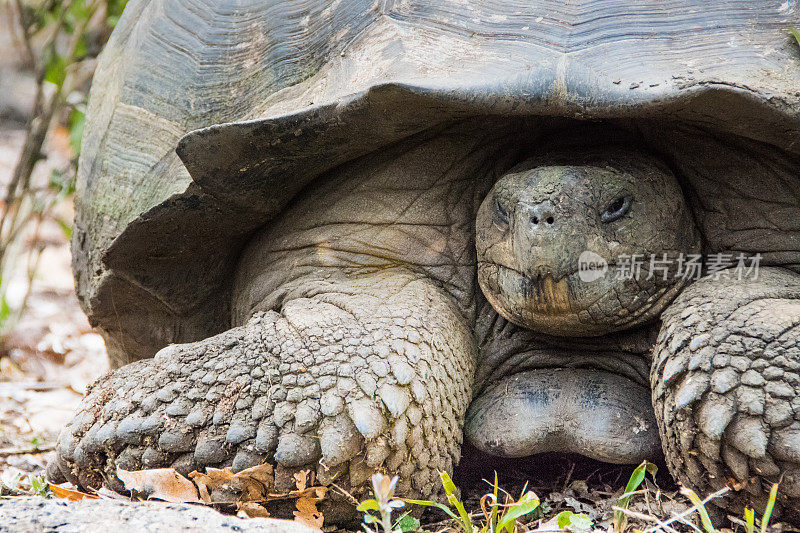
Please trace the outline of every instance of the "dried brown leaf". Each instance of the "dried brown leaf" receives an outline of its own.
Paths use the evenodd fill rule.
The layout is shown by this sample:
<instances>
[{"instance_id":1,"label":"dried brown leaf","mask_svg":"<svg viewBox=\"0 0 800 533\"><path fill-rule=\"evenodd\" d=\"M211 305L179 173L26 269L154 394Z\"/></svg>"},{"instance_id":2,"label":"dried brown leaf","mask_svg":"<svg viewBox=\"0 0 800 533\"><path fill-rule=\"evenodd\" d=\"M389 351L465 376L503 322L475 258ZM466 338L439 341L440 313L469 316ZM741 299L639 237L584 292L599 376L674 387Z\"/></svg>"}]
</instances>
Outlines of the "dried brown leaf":
<instances>
[{"instance_id":1,"label":"dried brown leaf","mask_svg":"<svg viewBox=\"0 0 800 533\"><path fill-rule=\"evenodd\" d=\"M99 497L95 495L85 493L78 490L70 483L59 485L48 483L50 489L54 496L58 498L70 501L79 501L85 499L99 499Z\"/></svg>"},{"instance_id":2,"label":"dried brown leaf","mask_svg":"<svg viewBox=\"0 0 800 533\"><path fill-rule=\"evenodd\" d=\"M307 488L308 484L308 480L310 471L308 470L303 470L292 474L298 491L303 491Z\"/></svg>"},{"instance_id":3,"label":"dried brown leaf","mask_svg":"<svg viewBox=\"0 0 800 533\"><path fill-rule=\"evenodd\" d=\"M206 482L207 476L199 473L200 472L193 471L190 475L198 490L200 498L204 504L211 504L212 500Z\"/></svg>"},{"instance_id":4,"label":"dried brown leaf","mask_svg":"<svg viewBox=\"0 0 800 533\"><path fill-rule=\"evenodd\" d=\"M270 501L305 498L317 501L323 499L327 493L327 487L313 486L315 479L314 473L308 470L295 473L293 477L297 490L281 493L274 493L274 468L268 464L262 464L234 473L230 467L220 469L208 467L205 473L195 471L188 475L197 487L200 498L205 504L218 503L235 503L239 506L246 502L256 502L265 503ZM262 512L253 507L248 507L254 512Z\"/></svg>"},{"instance_id":5,"label":"dried brown leaf","mask_svg":"<svg viewBox=\"0 0 800 533\"><path fill-rule=\"evenodd\" d=\"M272 493L266 495L264 499L266 501L270 501L290 499L305 497L309 497L318 500L323 499L328 489L327 487L318 486L307 488L301 491L297 490L282 494Z\"/></svg>"},{"instance_id":6,"label":"dried brown leaf","mask_svg":"<svg viewBox=\"0 0 800 533\"><path fill-rule=\"evenodd\" d=\"M241 492L240 501L259 501L264 499L266 495L274 486L274 471L272 466L268 464L261 464L238 472L235 476L238 482L241 486Z\"/></svg>"},{"instance_id":7,"label":"dried brown leaf","mask_svg":"<svg viewBox=\"0 0 800 533\"><path fill-rule=\"evenodd\" d=\"M245 469L235 475L239 477L245 477L260 481L260 482L266 486L272 486L274 482L274 470L271 464L266 463Z\"/></svg>"},{"instance_id":8,"label":"dried brown leaf","mask_svg":"<svg viewBox=\"0 0 800 533\"><path fill-rule=\"evenodd\" d=\"M265 518L270 516L270 513L261 505L255 502L239 502L237 505L237 516L244 518Z\"/></svg>"},{"instance_id":9,"label":"dried brown leaf","mask_svg":"<svg viewBox=\"0 0 800 533\"><path fill-rule=\"evenodd\" d=\"M238 501L240 492L239 487L234 485L235 477L230 467L221 469L206 467L206 473L202 473L194 471L188 475L198 487L198 491L204 503L234 503Z\"/></svg>"},{"instance_id":10,"label":"dried brown leaf","mask_svg":"<svg viewBox=\"0 0 800 533\"><path fill-rule=\"evenodd\" d=\"M197 486L201 499L206 503L229 503L264 500L268 492L274 485L274 474L273 467L268 464L264 464L246 469L234 474L231 468L227 467L223 469L207 468L205 474L196 471L191 473L190 476Z\"/></svg>"},{"instance_id":11,"label":"dried brown leaf","mask_svg":"<svg viewBox=\"0 0 800 533\"><path fill-rule=\"evenodd\" d=\"M110 500L116 500L129 501L129 498L126 497L105 487L101 487L93 492L101 499Z\"/></svg>"},{"instance_id":12,"label":"dried brown leaf","mask_svg":"<svg viewBox=\"0 0 800 533\"><path fill-rule=\"evenodd\" d=\"M295 521L302 524L320 531L324 521L323 514L316 508L316 499L307 497L299 497L296 503L297 511L293 511Z\"/></svg>"},{"instance_id":13,"label":"dried brown leaf","mask_svg":"<svg viewBox=\"0 0 800 533\"><path fill-rule=\"evenodd\" d=\"M126 489L136 492L145 496L149 499L157 499L177 503L186 502L199 503L198 493L194 484L171 468L154 469L137 471L128 471L118 468L117 476L123 483Z\"/></svg>"}]
</instances>

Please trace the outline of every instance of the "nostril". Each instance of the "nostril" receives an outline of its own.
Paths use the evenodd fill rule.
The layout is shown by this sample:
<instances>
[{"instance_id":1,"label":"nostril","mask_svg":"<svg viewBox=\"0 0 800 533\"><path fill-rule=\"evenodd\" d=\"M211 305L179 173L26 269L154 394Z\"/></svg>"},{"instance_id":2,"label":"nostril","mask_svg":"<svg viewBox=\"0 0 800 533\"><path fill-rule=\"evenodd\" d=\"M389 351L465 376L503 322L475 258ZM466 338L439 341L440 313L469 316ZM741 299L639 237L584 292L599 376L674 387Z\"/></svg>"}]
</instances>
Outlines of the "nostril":
<instances>
[{"instance_id":1,"label":"nostril","mask_svg":"<svg viewBox=\"0 0 800 533\"><path fill-rule=\"evenodd\" d=\"M547 224L551 224L550 225L554 223L554 218L555 217L551 216L546 219Z\"/></svg>"}]
</instances>

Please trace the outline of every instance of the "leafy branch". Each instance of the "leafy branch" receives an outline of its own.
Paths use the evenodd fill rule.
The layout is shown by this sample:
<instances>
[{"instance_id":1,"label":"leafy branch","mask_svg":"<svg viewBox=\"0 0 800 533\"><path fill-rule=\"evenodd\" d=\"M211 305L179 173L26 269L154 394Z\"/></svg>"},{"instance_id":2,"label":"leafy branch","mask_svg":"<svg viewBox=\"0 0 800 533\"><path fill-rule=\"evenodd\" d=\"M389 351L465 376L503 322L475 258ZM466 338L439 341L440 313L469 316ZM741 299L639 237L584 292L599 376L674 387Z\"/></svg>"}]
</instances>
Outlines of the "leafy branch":
<instances>
[{"instance_id":1,"label":"leafy branch","mask_svg":"<svg viewBox=\"0 0 800 533\"><path fill-rule=\"evenodd\" d=\"M1 0L16 25L23 54L29 67L33 72L36 85L31 114L27 122L24 143L12 175L2 197L0 217L0 334L8 331L10 312L5 298L8 276L4 275L18 260L16 251L23 236L32 235L33 244L30 253L38 255L42 252L38 242L38 228L44 220L52 217L52 208L73 193L84 120L84 106L86 91L93 72L92 60L97 56L125 6L126 0ZM70 132L71 157L68 167L53 170L45 188L33 184L35 166L44 158L43 151L48 135L55 123L65 123ZM29 292L38 261L29 257ZM16 311L17 319L22 314L27 297ZM65 221L55 220L62 228L71 230Z\"/></svg>"}]
</instances>

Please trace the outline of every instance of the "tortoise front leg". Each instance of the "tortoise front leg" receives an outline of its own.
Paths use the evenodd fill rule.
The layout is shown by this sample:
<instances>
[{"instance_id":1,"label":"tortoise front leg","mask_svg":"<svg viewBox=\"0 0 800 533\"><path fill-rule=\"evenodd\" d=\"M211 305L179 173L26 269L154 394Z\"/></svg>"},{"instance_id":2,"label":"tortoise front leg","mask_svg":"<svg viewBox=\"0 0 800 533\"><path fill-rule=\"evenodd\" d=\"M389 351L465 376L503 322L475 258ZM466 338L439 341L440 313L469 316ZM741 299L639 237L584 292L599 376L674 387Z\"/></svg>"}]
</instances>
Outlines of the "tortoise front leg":
<instances>
[{"instance_id":1,"label":"tortoise front leg","mask_svg":"<svg viewBox=\"0 0 800 533\"><path fill-rule=\"evenodd\" d=\"M761 268L757 279L737 279L734 273L717 280L707 276L687 288L663 314L663 325L655 348L651 379L655 411L669 468L678 481L702 493L718 490L732 480L745 484L742 492L726 496L719 504L738 511L747 503L763 507L772 484L782 478L779 500L787 511L796 513L800 508L800 317L800 275L782 268Z\"/></svg>"},{"instance_id":2,"label":"tortoise front leg","mask_svg":"<svg viewBox=\"0 0 800 533\"><path fill-rule=\"evenodd\" d=\"M359 493L376 469L401 475L400 494L429 497L439 490L438 470L450 470L459 457L464 413L471 394L475 353L473 333L447 294L423 276L397 269L329 284L325 291L286 302L280 310L257 314L248 323L197 343L165 347L152 359L129 364L97 381L84 399L77 414L59 437L56 463L48 470L56 477L59 470L84 487L98 487L106 479L114 480L117 466L130 470L171 466L185 473L208 466L233 466L235 471L267 461L277 465L276 482L301 467L315 469L323 482L336 475L336 482Z\"/></svg>"}]
</instances>

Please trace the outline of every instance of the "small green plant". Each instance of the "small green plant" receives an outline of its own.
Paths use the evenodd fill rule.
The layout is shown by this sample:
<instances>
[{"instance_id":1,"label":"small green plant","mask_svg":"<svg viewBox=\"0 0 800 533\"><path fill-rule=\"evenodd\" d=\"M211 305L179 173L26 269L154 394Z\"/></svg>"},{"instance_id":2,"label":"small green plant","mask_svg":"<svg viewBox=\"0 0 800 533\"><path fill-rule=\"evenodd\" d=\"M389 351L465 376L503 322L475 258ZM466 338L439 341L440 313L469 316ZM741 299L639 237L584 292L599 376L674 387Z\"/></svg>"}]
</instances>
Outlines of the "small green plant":
<instances>
[{"instance_id":1,"label":"small green plant","mask_svg":"<svg viewBox=\"0 0 800 533\"><path fill-rule=\"evenodd\" d=\"M710 517L705 507L704 501L693 491L685 487L681 487L681 493L689 499L700 517L702 526L706 533L716 533L716 530Z\"/></svg>"},{"instance_id":2,"label":"small green plant","mask_svg":"<svg viewBox=\"0 0 800 533\"><path fill-rule=\"evenodd\" d=\"M444 504L427 500L415 500L405 499L404 501L411 504L437 508L441 510L456 521L460 529L467 533L473 533L474 527L471 517L467 512L464 505L457 496L457 488L448 474L444 472L440 472L440 478L449 504L455 508L455 511L450 507Z\"/></svg>"},{"instance_id":3,"label":"small green plant","mask_svg":"<svg viewBox=\"0 0 800 533\"><path fill-rule=\"evenodd\" d=\"M648 461L644 461L638 466L634 470L625 488L623 495L619 498L617 506L620 510L615 511L614 520L614 531L622 533L627 525L627 516L624 511L628 508L631 498L636 492L648 473L654 478L658 470L656 466Z\"/></svg>"},{"instance_id":4,"label":"small green plant","mask_svg":"<svg viewBox=\"0 0 800 533\"><path fill-rule=\"evenodd\" d=\"M372 476L373 498L362 502L357 506L358 511L364 512L364 529L370 533L376 533L381 530L385 533L392 533L398 531L411 531L407 529L403 529L403 525L410 527L411 522L407 520L401 523L408 515L404 515L396 523L392 522L392 516L393 511L404 507L405 503L401 500L394 498L394 493L398 480L397 476L391 478L381 473L377 473ZM377 515L372 513L377 511Z\"/></svg>"},{"instance_id":5,"label":"small green plant","mask_svg":"<svg viewBox=\"0 0 800 533\"><path fill-rule=\"evenodd\" d=\"M557 515L556 520L558 527L574 533L580 533L592 531L593 523L589 516L584 513L576 513L566 510L561 512Z\"/></svg>"},{"instance_id":6,"label":"small green plant","mask_svg":"<svg viewBox=\"0 0 800 533\"><path fill-rule=\"evenodd\" d=\"M421 531L421 525L420 520L406 513L396 522L396 528L405 533L415 533Z\"/></svg>"},{"instance_id":7,"label":"small green plant","mask_svg":"<svg viewBox=\"0 0 800 533\"><path fill-rule=\"evenodd\" d=\"M539 498L531 491L527 491L527 484L523 489L520 498L516 501L506 492L499 488L496 471L492 486L493 491L484 495L480 501L484 522L482 526L477 527L457 494L457 488L448 474L440 471L440 476L447 499L450 506L441 503L425 500L405 500L407 503L437 508L444 512L455 521L459 529L465 533L499 533L503 531L514 533L518 519L531 513L539 507L540 503ZM503 492L505 503L499 503L500 492Z\"/></svg>"},{"instance_id":8,"label":"small green plant","mask_svg":"<svg viewBox=\"0 0 800 533\"><path fill-rule=\"evenodd\" d=\"M689 510L676 517L660 525L667 526L673 522L678 521L683 522L684 518L697 511L704 533L718 533L707 510L705 504L717 497L725 494L728 490L726 487L702 500L692 489L682 487L680 492L690 500L693 505ZM760 533L767 533L771 517L777 497L779 483L775 483L772 487L770 493L761 521ZM751 508L744 509L744 522L746 533L755 533L755 511Z\"/></svg>"},{"instance_id":9,"label":"small green plant","mask_svg":"<svg viewBox=\"0 0 800 533\"><path fill-rule=\"evenodd\" d=\"M517 519L530 514L540 507L540 499L531 491L527 491L527 483L524 487L518 500L514 501L509 493L499 488L497 474L495 471L493 487L493 492L483 496L481 500L481 508L486 521L481 531L493 533L505 530L509 533L513 533L516 528ZM499 504L498 495L501 490L505 497L505 504ZM485 502L490 501L488 512Z\"/></svg>"},{"instance_id":10,"label":"small green plant","mask_svg":"<svg viewBox=\"0 0 800 533\"><path fill-rule=\"evenodd\" d=\"M48 483L44 480L43 476L29 476L28 479L31 489L31 493L34 495L43 497L48 498L52 496Z\"/></svg>"},{"instance_id":11,"label":"small green plant","mask_svg":"<svg viewBox=\"0 0 800 533\"><path fill-rule=\"evenodd\" d=\"M791 26L784 27L783 29L789 32L794 38L797 42L798 46L800 46L800 31L797 30L796 27L789 25Z\"/></svg>"}]
</instances>

